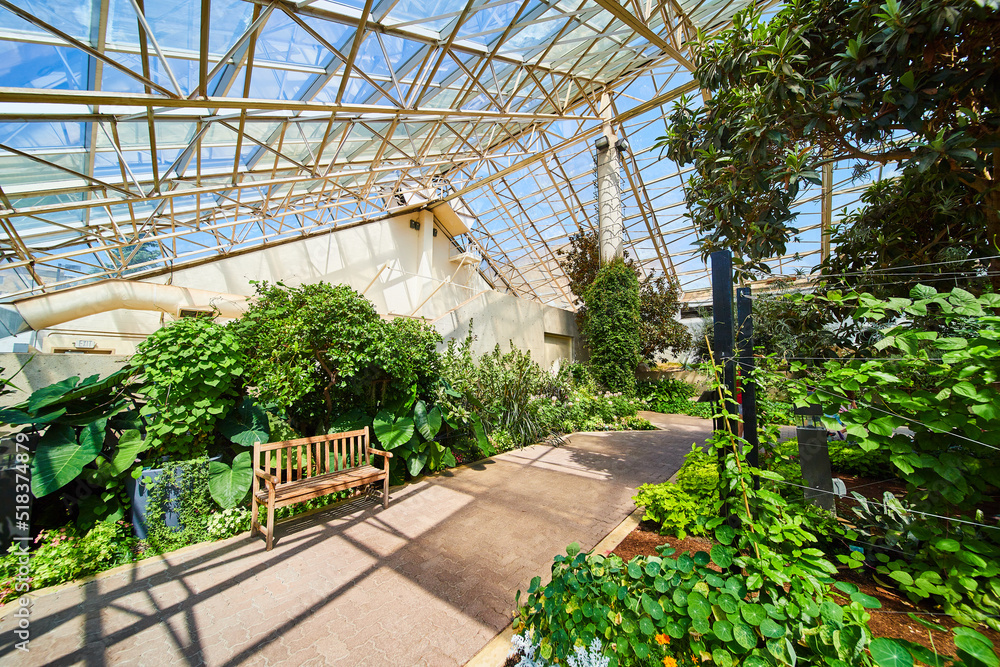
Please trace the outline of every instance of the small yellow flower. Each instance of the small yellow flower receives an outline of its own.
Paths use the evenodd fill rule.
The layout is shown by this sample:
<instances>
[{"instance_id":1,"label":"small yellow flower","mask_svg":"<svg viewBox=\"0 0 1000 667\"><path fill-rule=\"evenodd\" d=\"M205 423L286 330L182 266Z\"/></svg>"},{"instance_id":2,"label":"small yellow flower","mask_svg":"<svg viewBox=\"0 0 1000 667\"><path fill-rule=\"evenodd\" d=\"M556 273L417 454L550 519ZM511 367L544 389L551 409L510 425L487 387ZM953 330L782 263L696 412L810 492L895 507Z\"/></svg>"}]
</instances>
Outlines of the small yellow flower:
<instances>
[{"instance_id":1,"label":"small yellow flower","mask_svg":"<svg viewBox=\"0 0 1000 667\"><path fill-rule=\"evenodd\" d=\"M675 659L671 656L666 656L663 660L664 667L677 667L677 663Z\"/></svg>"},{"instance_id":2,"label":"small yellow flower","mask_svg":"<svg viewBox=\"0 0 1000 667\"><path fill-rule=\"evenodd\" d=\"M657 634L655 637L656 642L660 645L666 645L670 643L670 637L665 634Z\"/></svg>"}]
</instances>

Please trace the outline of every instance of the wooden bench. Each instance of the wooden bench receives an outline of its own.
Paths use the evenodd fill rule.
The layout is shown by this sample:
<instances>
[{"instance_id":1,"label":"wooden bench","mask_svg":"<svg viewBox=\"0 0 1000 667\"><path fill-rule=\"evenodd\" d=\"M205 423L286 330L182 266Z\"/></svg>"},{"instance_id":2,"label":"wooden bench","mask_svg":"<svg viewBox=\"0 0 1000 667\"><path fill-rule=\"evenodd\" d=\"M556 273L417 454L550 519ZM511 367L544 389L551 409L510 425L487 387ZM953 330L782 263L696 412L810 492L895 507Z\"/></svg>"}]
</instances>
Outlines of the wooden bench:
<instances>
[{"instance_id":1,"label":"wooden bench","mask_svg":"<svg viewBox=\"0 0 1000 667\"><path fill-rule=\"evenodd\" d=\"M371 447L368 427L362 430L263 444L256 442L253 449L253 471L256 481L252 488L252 518L251 533L258 530L266 534L266 550L272 550L275 508L302 502L335 492L383 482L383 507L389 507L389 460L392 454ZM267 506L267 526L265 532L258 520L258 507L262 502ZM374 467L370 458L374 455L383 457L383 468Z\"/></svg>"}]
</instances>

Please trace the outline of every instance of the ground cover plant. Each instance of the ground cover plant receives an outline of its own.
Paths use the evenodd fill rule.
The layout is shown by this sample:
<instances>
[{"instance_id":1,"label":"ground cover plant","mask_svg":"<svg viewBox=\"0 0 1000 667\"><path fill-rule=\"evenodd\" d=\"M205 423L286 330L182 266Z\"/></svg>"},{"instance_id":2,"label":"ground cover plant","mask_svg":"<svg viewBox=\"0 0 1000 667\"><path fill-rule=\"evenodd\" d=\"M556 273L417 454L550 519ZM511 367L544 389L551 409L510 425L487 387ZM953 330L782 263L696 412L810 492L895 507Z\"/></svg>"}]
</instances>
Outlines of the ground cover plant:
<instances>
[{"instance_id":1,"label":"ground cover plant","mask_svg":"<svg viewBox=\"0 0 1000 667\"><path fill-rule=\"evenodd\" d=\"M697 393L697 388L692 384L681 380L666 378L657 380L637 382L637 396L645 403L647 410L668 414L682 414L706 418L711 417L712 413L711 403L698 403L691 400Z\"/></svg>"}]
</instances>

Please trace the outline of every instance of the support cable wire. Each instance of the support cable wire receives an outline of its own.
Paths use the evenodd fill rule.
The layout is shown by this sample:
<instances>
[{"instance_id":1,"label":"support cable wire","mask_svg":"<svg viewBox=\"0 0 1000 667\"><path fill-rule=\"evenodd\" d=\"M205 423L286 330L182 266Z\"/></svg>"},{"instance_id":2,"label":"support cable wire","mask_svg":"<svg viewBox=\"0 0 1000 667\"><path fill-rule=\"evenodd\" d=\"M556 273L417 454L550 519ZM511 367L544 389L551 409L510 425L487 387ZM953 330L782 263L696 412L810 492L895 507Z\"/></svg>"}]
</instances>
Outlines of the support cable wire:
<instances>
[{"instance_id":1,"label":"support cable wire","mask_svg":"<svg viewBox=\"0 0 1000 667\"><path fill-rule=\"evenodd\" d=\"M891 276L896 275L901 276L924 275L936 276L943 275L966 275L971 271L931 272L917 272L909 271L905 269L921 269L929 267L960 263L981 263L1000 258L1000 254L981 258L971 258L938 262L889 267L882 269L874 269L867 271L856 271L837 273L820 273L816 276L821 279L839 277L868 276Z\"/></svg>"},{"instance_id":2,"label":"support cable wire","mask_svg":"<svg viewBox=\"0 0 1000 667\"><path fill-rule=\"evenodd\" d=\"M806 286L791 287L784 290L778 289L763 291L750 297L752 299L758 299L763 296L772 296L788 294L805 293L805 290L815 289L815 285L804 285ZM883 282L867 281L860 281L858 285L867 285L876 284L879 286L884 286L905 285L914 282L911 280L906 280L902 281ZM921 284L926 283L948 281L957 281L958 277L952 276L935 278L932 277L919 280ZM974 276L977 278L986 278L1000 275L1000 272L985 272ZM816 279L821 279L825 276L821 276ZM901 274L904 275L913 275L911 274ZM856 289L856 286L850 289Z\"/></svg>"},{"instance_id":3,"label":"support cable wire","mask_svg":"<svg viewBox=\"0 0 1000 667\"><path fill-rule=\"evenodd\" d=\"M933 427L917 419L903 416L888 410L877 407L869 403L848 397L839 395L829 390L823 390L824 392L837 398L840 398L848 402L853 402L876 411L913 423L923 426L933 433L938 434L947 435L979 445L993 450L1000 451L1000 447L992 445L970 438L966 436L948 431L937 430ZM764 372L781 378L787 381L809 386L805 381L789 378L780 374L760 369ZM736 364L745 365L740 362L736 360Z\"/></svg>"},{"instance_id":4,"label":"support cable wire","mask_svg":"<svg viewBox=\"0 0 1000 667\"><path fill-rule=\"evenodd\" d=\"M908 508L903 508L903 514L914 514L942 519L942 520L970 525L993 530L1000 530L1000 526L985 524L977 522L925 512ZM831 495L842 497L834 491L828 491L781 480L770 480L774 483L804 489L813 493ZM887 508L888 506L873 500L865 499L868 504Z\"/></svg>"}]
</instances>

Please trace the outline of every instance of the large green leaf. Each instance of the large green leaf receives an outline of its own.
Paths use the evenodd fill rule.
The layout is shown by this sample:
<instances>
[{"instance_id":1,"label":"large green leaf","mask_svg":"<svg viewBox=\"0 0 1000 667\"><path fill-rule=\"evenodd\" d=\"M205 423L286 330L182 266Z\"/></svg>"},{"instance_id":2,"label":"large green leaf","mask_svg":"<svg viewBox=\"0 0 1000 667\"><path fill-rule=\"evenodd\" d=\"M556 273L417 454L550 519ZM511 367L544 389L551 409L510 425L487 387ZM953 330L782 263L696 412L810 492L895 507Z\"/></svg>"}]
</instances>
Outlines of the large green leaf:
<instances>
[{"instance_id":1,"label":"large green leaf","mask_svg":"<svg viewBox=\"0 0 1000 667\"><path fill-rule=\"evenodd\" d=\"M405 417L394 418L389 412L381 409L376 416L373 423L374 432L379 441L385 449L391 450L410 441L414 433L414 424L411 418Z\"/></svg>"},{"instance_id":2,"label":"large green leaf","mask_svg":"<svg viewBox=\"0 0 1000 667\"><path fill-rule=\"evenodd\" d=\"M93 375L86 378L77 386L62 396L58 403L73 401L107 392L131 377L136 371L132 368L127 366L111 374L103 379L99 379L99 375Z\"/></svg>"},{"instance_id":3,"label":"large green leaf","mask_svg":"<svg viewBox=\"0 0 1000 667\"><path fill-rule=\"evenodd\" d=\"M131 468L139 454L146 450L150 447L151 443L147 440L143 438L139 430L135 429L130 429L123 432L119 440L118 446L112 461L112 467L116 475L119 475Z\"/></svg>"},{"instance_id":4,"label":"large green leaf","mask_svg":"<svg viewBox=\"0 0 1000 667\"><path fill-rule=\"evenodd\" d=\"M27 412L36 413L39 409L48 405L59 402L70 391L79 384L80 380L79 376L73 376L37 390L30 395L27 401Z\"/></svg>"},{"instance_id":5,"label":"large green leaf","mask_svg":"<svg viewBox=\"0 0 1000 667\"><path fill-rule=\"evenodd\" d=\"M78 443L73 427L57 424L50 427L40 440L31 464L32 478L31 482L32 492L37 499L61 488L80 475L84 467L98 457L103 440L103 424L101 425L102 437L99 438L85 428Z\"/></svg>"},{"instance_id":6,"label":"large green leaf","mask_svg":"<svg viewBox=\"0 0 1000 667\"><path fill-rule=\"evenodd\" d=\"M477 446L482 454L485 456L491 456L495 451L486 434L484 426L481 420L478 416L473 416L473 425Z\"/></svg>"},{"instance_id":7,"label":"large green leaf","mask_svg":"<svg viewBox=\"0 0 1000 667\"><path fill-rule=\"evenodd\" d=\"M0 423L13 425L44 424L50 423L57 420L66 414L66 408L60 408L43 414L38 416L33 416L17 409L12 408L8 409L0 410Z\"/></svg>"},{"instance_id":8,"label":"large green leaf","mask_svg":"<svg viewBox=\"0 0 1000 667\"><path fill-rule=\"evenodd\" d=\"M264 410L254 403L251 399L244 397L235 409L231 410L218 426L220 432L236 444L247 447L253 446L255 442L268 443L270 436L270 431L267 416Z\"/></svg>"},{"instance_id":9,"label":"large green leaf","mask_svg":"<svg viewBox=\"0 0 1000 667\"><path fill-rule=\"evenodd\" d=\"M424 401L418 401L415 406L414 411L414 422L417 429L423 437L429 440L433 440L441 428L441 412L436 406L429 411L427 409Z\"/></svg>"},{"instance_id":10,"label":"large green leaf","mask_svg":"<svg viewBox=\"0 0 1000 667\"><path fill-rule=\"evenodd\" d=\"M406 459L407 467L411 475L415 477L422 471L427 461L428 456L426 452L415 452Z\"/></svg>"},{"instance_id":11,"label":"large green leaf","mask_svg":"<svg viewBox=\"0 0 1000 667\"><path fill-rule=\"evenodd\" d=\"M881 638L875 638L868 647L873 659L878 667L913 667L914 663L911 654L900 644L893 639Z\"/></svg>"},{"instance_id":12,"label":"large green leaf","mask_svg":"<svg viewBox=\"0 0 1000 667\"><path fill-rule=\"evenodd\" d=\"M209 490L212 497L222 508L226 509L234 507L245 497L250 488L253 476L250 453L244 450L236 455L231 466L219 461L212 461L209 465Z\"/></svg>"},{"instance_id":13,"label":"large green leaf","mask_svg":"<svg viewBox=\"0 0 1000 667\"><path fill-rule=\"evenodd\" d=\"M444 466L449 467L453 467L457 465L457 462L453 453L451 449L446 449L442 456L441 462Z\"/></svg>"},{"instance_id":14,"label":"large green leaf","mask_svg":"<svg viewBox=\"0 0 1000 667\"><path fill-rule=\"evenodd\" d=\"M993 650L989 639L977 632L968 628L956 627L954 631L954 642L959 656L968 665L973 665L985 667L1000 667L1000 660Z\"/></svg>"}]
</instances>

